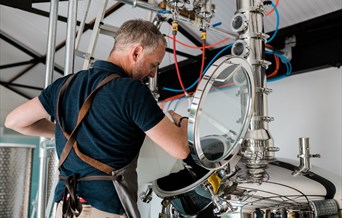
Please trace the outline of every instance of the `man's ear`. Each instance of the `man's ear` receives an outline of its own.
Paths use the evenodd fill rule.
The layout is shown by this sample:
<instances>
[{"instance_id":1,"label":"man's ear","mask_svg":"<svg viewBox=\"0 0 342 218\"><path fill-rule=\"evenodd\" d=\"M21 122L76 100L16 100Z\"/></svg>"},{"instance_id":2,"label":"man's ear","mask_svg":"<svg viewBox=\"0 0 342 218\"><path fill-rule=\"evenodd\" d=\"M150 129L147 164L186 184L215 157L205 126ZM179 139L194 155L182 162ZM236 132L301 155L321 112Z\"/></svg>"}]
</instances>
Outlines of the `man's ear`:
<instances>
[{"instance_id":1,"label":"man's ear","mask_svg":"<svg viewBox=\"0 0 342 218\"><path fill-rule=\"evenodd\" d=\"M137 45L133 47L131 55L132 55L132 58L134 62L137 62L141 57L143 53L143 47L141 45Z\"/></svg>"}]
</instances>

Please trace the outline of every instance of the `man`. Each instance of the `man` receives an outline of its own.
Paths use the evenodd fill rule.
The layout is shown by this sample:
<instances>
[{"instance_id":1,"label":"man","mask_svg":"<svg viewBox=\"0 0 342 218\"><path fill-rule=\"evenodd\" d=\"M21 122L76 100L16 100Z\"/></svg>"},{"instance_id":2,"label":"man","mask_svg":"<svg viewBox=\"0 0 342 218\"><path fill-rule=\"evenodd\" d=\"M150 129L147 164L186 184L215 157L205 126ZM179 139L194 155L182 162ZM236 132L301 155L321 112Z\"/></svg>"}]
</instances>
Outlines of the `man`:
<instances>
[{"instance_id":1,"label":"man","mask_svg":"<svg viewBox=\"0 0 342 218\"><path fill-rule=\"evenodd\" d=\"M59 203L57 209L57 217L67 217L75 215L81 217L91 213L91 217L140 217L136 204L137 198L137 187L136 162L138 154L144 140L145 134L158 144L171 155L179 159L185 159L189 153L187 137L187 121L173 111L169 112L172 117L173 121L166 117L159 107L148 89L141 81L148 76L154 77L165 54L166 41L157 28L151 22L140 20L132 20L124 23L117 32L114 45L107 61L96 61L91 69L83 71L58 79L43 91L40 95L15 109L7 116L5 126L26 135L39 136L50 138L56 137L56 150L60 160L59 166L60 174L60 179L55 191L54 201ZM48 120L49 115L56 119L56 125Z\"/></svg>"}]
</instances>

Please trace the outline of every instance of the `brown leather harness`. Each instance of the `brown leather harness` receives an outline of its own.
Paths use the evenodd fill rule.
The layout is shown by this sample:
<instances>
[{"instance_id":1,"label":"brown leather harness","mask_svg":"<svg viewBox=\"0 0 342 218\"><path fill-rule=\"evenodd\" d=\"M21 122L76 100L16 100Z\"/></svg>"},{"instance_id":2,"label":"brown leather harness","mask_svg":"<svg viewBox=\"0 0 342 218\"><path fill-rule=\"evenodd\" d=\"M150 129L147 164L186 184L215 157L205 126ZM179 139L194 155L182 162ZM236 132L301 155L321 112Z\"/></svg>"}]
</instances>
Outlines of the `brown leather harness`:
<instances>
[{"instance_id":1,"label":"brown leather harness","mask_svg":"<svg viewBox=\"0 0 342 218\"><path fill-rule=\"evenodd\" d=\"M111 74L98 83L96 87L89 95L81 107L78 116L76 124L74 128L70 134L67 133L62 126L61 123L60 111L62 110L62 105L61 103L65 92L70 83L74 77L75 74L72 74L66 81L63 85L59 93L57 104L57 119L59 126L67 140L61 154L58 166L59 170L70 153L73 148L78 157L83 161L93 167L109 175L101 176L90 176L79 178L79 174L74 174L70 176L66 177L60 175L59 178L65 182L65 189L63 199L63 217L73 217L73 215L77 217L79 216L82 210L82 204L80 203L76 194L77 183L80 181L103 180L122 180L121 176L114 176L113 173L116 169L93 158L83 153L79 150L77 142L75 138L76 136L76 131L80 124L87 114L92 104L95 95L98 90L109 82L116 78L121 76L115 74ZM67 200L67 194L69 194L69 198Z\"/></svg>"}]
</instances>

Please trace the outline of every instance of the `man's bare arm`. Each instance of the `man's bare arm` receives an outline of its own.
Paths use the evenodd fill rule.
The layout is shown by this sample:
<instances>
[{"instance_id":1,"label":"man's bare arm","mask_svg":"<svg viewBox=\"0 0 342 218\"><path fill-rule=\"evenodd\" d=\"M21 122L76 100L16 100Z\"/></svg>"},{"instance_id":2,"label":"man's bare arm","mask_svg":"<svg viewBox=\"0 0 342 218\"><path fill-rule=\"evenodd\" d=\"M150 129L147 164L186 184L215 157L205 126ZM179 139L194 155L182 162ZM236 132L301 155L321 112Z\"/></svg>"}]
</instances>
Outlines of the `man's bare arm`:
<instances>
[{"instance_id":1,"label":"man's bare arm","mask_svg":"<svg viewBox=\"0 0 342 218\"><path fill-rule=\"evenodd\" d=\"M174 123L166 116L156 125L152 128L146 132L147 136L149 137L171 155L178 159L184 159L188 156L189 152L188 140L187 131L187 120L183 119L179 128L175 123L178 123L181 117L180 115L170 110L169 112L173 119Z\"/></svg>"},{"instance_id":2,"label":"man's bare arm","mask_svg":"<svg viewBox=\"0 0 342 218\"><path fill-rule=\"evenodd\" d=\"M49 138L53 138L55 130L55 124L48 120L49 115L46 111L37 97L19 106L12 111L6 118L5 127L12 129L20 133L25 135L36 136L41 136Z\"/></svg>"}]
</instances>

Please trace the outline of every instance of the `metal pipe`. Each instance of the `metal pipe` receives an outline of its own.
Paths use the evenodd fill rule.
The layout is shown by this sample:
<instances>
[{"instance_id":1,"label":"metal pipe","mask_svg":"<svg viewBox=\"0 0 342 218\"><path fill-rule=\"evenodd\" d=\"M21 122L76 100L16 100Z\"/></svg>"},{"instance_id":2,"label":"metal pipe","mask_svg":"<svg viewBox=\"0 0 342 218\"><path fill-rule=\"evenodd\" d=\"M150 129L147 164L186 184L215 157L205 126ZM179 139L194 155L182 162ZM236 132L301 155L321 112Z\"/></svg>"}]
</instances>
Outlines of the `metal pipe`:
<instances>
[{"instance_id":1,"label":"metal pipe","mask_svg":"<svg viewBox=\"0 0 342 218\"><path fill-rule=\"evenodd\" d=\"M67 32L66 41L65 62L65 68L64 75L68 75L73 73L74 66L75 50L75 39L76 31L77 11L77 0L69 0L68 7L68 11Z\"/></svg>"},{"instance_id":2,"label":"metal pipe","mask_svg":"<svg viewBox=\"0 0 342 218\"><path fill-rule=\"evenodd\" d=\"M45 209L47 194L47 185L46 180L47 182L47 177L48 153L45 147L40 146L39 149L40 164L39 173L38 189L37 206L37 218L44 218L45 216ZM45 138L41 138L40 140L40 144L44 143Z\"/></svg>"},{"instance_id":3,"label":"metal pipe","mask_svg":"<svg viewBox=\"0 0 342 218\"><path fill-rule=\"evenodd\" d=\"M83 65L82 69L88 69L90 65L93 58L93 55L100 31L101 31L101 23L104 17L106 9L108 2L108 0L103 0L101 6L100 8L99 6L99 11L96 17L96 18L93 29L89 44L87 51L84 58L85 59Z\"/></svg>"},{"instance_id":4,"label":"metal pipe","mask_svg":"<svg viewBox=\"0 0 342 218\"><path fill-rule=\"evenodd\" d=\"M57 24L58 10L58 6L59 0L52 0L50 6L50 10L49 27L48 32L47 51L46 60L45 83L45 87L52 83L53 77L54 68L55 56L56 38Z\"/></svg>"},{"instance_id":5,"label":"metal pipe","mask_svg":"<svg viewBox=\"0 0 342 218\"><path fill-rule=\"evenodd\" d=\"M255 85L257 89L257 93L254 100L253 114L246 137L242 145L241 149L248 173L252 178L258 181L263 177L268 162L274 160L274 151L279 150L273 146L273 139L268 129L268 124L273 118L268 117L268 100L267 95L272 91L266 87L266 74L265 72L268 62L264 60L265 56L265 40L266 36L263 32L263 0L236 0L237 9L236 17L237 15L240 20L246 21L244 26L237 27L238 22L234 24L239 35L232 48L232 53L244 57L252 67Z\"/></svg>"},{"instance_id":6,"label":"metal pipe","mask_svg":"<svg viewBox=\"0 0 342 218\"><path fill-rule=\"evenodd\" d=\"M48 194L48 171L49 159L53 150L55 146L54 140L50 140L46 138L42 137L40 139L39 158L40 156L39 182L38 188L37 205L37 218L44 218L46 217L45 212Z\"/></svg>"},{"instance_id":7,"label":"metal pipe","mask_svg":"<svg viewBox=\"0 0 342 218\"><path fill-rule=\"evenodd\" d=\"M83 34L84 28L88 14L91 1L92 0L86 0L86 7L84 13L84 15L81 21L80 26L78 30L75 44L75 49L78 49L82 34Z\"/></svg>"},{"instance_id":8,"label":"metal pipe","mask_svg":"<svg viewBox=\"0 0 342 218\"><path fill-rule=\"evenodd\" d=\"M37 217L41 218L45 217L45 211L47 192L47 174L48 158L51 153L51 149L54 149L46 146L47 139L43 137L40 138L39 155L40 160L39 177L38 183L37 206ZM50 4L50 12L48 33L47 52L46 63L46 67L45 88L52 82L52 78L54 70L55 47L56 43L57 18L58 16L58 6L59 0L52 0Z\"/></svg>"},{"instance_id":9,"label":"metal pipe","mask_svg":"<svg viewBox=\"0 0 342 218\"><path fill-rule=\"evenodd\" d=\"M148 85L151 92L157 102L160 96L158 89L158 71L153 78L151 77L149 77L149 81ZM158 14L156 14L154 18L152 17L153 15L152 11L150 11L145 14L149 17L150 22L151 21L159 30L162 24L163 20L163 18ZM151 4L155 3L155 0L150 0L147 2Z\"/></svg>"},{"instance_id":10,"label":"metal pipe","mask_svg":"<svg viewBox=\"0 0 342 218\"><path fill-rule=\"evenodd\" d=\"M118 0L118 2L120 2L132 5L134 7L138 7L149 10L154 11L162 10L157 6L153 5L149 3L143 2L145 1L133 0Z\"/></svg>"},{"instance_id":11,"label":"metal pipe","mask_svg":"<svg viewBox=\"0 0 342 218\"><path fill-rule=\"evenodd\" d=\"M319 154L311 155L310 152L309 138L305 138L301 137L303 138L299 138L299 153L298 157L300 158L300 164L296 170L291 174L294 176L296 176L301 175L306 173L311 169L310 158L313 157L320 157L320 155Z\"/></svg>"},{"instance_id":12,"label":"metal pipe","mask_svg":"<svg viewBox=\"0 0 342 218\"><path fill-rule=\"evenodd\" d=\"M149 83L148 85L151 92L155 99L158 101L158 99L160 96L158 91L157 82L158 81L157 78L157 73L154 78L149 77Z\"/></svg>"}]
</instances>

